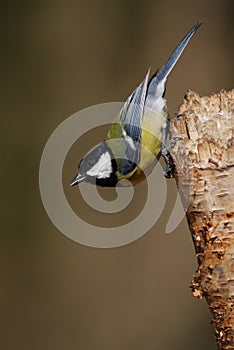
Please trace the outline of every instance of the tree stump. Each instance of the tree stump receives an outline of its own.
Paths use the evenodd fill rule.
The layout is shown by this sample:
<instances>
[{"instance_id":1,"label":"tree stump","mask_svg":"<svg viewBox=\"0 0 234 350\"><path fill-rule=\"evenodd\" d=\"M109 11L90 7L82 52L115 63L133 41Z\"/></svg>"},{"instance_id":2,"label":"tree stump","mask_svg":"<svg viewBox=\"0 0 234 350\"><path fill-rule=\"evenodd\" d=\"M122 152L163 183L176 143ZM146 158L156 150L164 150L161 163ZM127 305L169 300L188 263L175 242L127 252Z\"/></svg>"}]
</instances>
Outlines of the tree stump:
<instances>
[{"instance_id":1,"label":"tree stump","mask_svg":"<svg viewBox=\"0 0 234 350\"><path fill-rule=\"evenodd\" d=\"M220 350L234 349L234 90L227 92L223 90L219 93L207 97L200 97L196 92L188 91L182 104L179 108L177 117L171 122L171 138L174 139L174 144L170 152L175 165L174 175L183 204L187 212L187 218L193 241L198 262L198 268L192 284L193 294L199 298L205 297L212 313L218 347Z\"/></svg>"}]
</instances>

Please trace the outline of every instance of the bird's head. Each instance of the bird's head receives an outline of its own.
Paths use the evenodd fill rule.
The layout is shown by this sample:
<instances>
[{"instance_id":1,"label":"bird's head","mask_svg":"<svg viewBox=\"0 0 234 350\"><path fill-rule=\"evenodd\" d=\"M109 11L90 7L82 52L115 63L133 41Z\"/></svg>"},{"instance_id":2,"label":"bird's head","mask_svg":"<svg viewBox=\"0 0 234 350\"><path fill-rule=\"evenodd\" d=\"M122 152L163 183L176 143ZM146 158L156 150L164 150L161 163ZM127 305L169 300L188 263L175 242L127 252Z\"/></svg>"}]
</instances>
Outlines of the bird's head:
<instances>
[{"instance_id":1,"label":"bird's head","mask_svg":"<svg viewBox=\"0 0 234 350\"><path fill-rule=\"evenodd\" d=\"M76 185L83 181L95 184L102 186L115 187L117 183L116 168L116 162L110 149L107 145L105 141L104 141L86 154L80 162L78 166L78 173L72 181L71 186Z\"/></svg>"}]
</instances>

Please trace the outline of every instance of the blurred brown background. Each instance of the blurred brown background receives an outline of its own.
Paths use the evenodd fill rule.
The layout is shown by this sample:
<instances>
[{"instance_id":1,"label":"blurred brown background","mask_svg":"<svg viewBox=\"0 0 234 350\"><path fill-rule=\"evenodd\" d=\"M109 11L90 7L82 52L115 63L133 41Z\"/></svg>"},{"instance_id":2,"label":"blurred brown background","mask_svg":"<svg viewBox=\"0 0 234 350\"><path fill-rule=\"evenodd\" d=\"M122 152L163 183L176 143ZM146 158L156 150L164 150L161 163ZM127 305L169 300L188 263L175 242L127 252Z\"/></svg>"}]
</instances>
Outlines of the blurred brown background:
<instances>
[{"instance_id":1,"label":"blurred brown background","mask_svg":"<svg viewBox=\"0 0 234 350\"><path fill-rule=\"evenodd\" d=\"M4 2L1 7L1 76L2 170L1 174L2 192L2 223L0 253L0 347L5 350L54 349L59 350L152 349L202 349L211 350L216 348L213 331L209 321L211 317L205 302L196 300L188 288L197 264L185 219L172 235L166 235L164 230L171 211L176 191L173 181L169 181L170 196L162 216L152 230L134 243L115 249L95 249L79 245L62 235L49 220L41 202L38 183L38 171L41 154L48 138L55 128L67 117L79 110L98 103L124 100L135 86L140 82L149 66L155 69L161 67L174 47L193 24L201 18L204 22L170 76L167 88L168 105L172 116L187 89L193 89L203 95L218 91L222 88L233 89L233 0L196 1L122 1L67 1ZM72 159L64 170L70 180L74 175L76 159Z\"/></svg>"}]
</instances>

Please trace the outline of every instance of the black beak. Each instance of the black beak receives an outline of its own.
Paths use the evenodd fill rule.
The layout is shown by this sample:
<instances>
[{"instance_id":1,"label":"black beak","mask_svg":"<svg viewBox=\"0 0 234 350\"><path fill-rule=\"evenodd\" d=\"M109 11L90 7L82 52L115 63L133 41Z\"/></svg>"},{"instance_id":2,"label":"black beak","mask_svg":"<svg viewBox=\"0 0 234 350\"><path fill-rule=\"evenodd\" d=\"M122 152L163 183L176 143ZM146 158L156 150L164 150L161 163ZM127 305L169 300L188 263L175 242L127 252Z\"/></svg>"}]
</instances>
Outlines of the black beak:
<instances>
[{"instance_id":1,"label":"black beak","mask_svg":"<svg viewBox=\"0 0 234 350\"><path fill-rule=\"evenodd\" d=\"M84 175L82 175L78 173L75 177L71 182L70 185L73 186L74 186L85 180L86 176Z\"/></svg>"}]
</instances>

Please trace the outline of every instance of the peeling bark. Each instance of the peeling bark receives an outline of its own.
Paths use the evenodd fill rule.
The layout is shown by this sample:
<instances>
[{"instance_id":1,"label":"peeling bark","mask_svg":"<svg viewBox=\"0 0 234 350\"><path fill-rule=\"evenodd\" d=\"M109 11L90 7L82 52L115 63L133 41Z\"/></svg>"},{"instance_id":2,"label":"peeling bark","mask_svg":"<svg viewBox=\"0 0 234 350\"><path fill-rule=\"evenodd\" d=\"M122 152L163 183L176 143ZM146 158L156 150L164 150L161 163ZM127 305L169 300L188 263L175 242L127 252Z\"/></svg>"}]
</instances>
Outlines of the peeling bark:
<instances>
[{"instance_id":1,"label":"peeling bark","mask_svg":"<svg viewBox=\"0 0 234 350\"><path fill-rule=\"evenodd\" d=\"M206 97L201 97L196 93L189 91L178 111L178 116L171 122L171 138L176 141L170 152L175 164L175 171L174 175L182 201L187 212L187 218L195 248L198 264L198 270L192 282L193 295L200 298L205 297L212 313L218 347L220 350L234 349L234 90L227 92L223 90L219 93Z\"/></svg>"}]
</instances>

